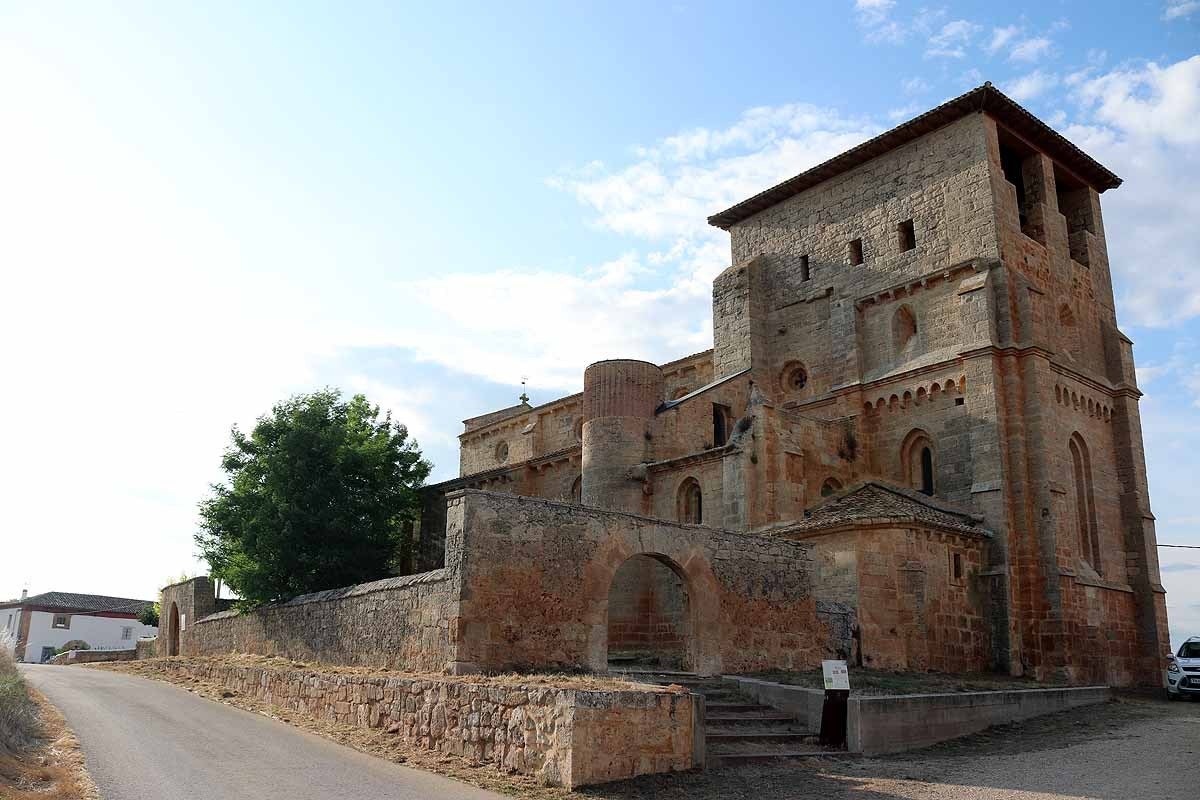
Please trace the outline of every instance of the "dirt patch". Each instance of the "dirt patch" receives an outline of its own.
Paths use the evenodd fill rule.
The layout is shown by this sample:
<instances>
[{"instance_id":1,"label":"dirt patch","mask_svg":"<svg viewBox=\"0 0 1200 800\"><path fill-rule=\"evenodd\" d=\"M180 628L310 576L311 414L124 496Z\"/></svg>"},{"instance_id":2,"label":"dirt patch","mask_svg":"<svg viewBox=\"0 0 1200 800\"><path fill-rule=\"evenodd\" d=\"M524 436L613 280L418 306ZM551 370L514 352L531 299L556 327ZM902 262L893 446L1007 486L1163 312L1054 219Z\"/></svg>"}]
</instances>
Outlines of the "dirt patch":
<instances>
[{"instance_id":1,"label":"dirt patch","mask_svg":"<svg viewBox=\"0 0 1200 800\"><path fill-rule=\"evenodd\" d=\"M38 732L31 747L16 753L0 751L0 796L7 800L100 800L99 792L87 772L78 740L56 708L39 692L30 687L29 692L35 705L38 721Z\"/></svg>"},{"instance_id":2,"label":"dirt patch","mask_svg":"<svg viewBox=\"0 0 1200 800\"><path fill-rule=\"evenodd\" d=\"M974 673L960 674L901 672L856 668L851 671L852 694L867 695L895 695L1019 690L1026 689L1063 688L1067 683L1040 682L1029 679L988 673ZM784 684L816 689L824 689L822 670L792 672L772 671L753 673L746 676Z\"/></svg>"}]
</instances>

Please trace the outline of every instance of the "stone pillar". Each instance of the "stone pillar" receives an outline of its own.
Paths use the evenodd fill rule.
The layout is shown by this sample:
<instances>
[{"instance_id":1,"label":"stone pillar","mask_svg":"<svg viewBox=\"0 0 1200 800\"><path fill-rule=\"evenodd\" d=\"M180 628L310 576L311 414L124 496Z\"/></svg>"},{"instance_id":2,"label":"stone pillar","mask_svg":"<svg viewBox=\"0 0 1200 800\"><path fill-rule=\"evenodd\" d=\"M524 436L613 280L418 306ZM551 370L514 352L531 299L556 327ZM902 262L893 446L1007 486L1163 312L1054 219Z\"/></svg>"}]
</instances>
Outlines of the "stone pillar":
<instances>
[{"instance_id":1,"label":"stone pillar","mask_svg":"<svg viewBox=\"0 0 1200 800\"><path fill-rule=\"evenodd\" d=\"M662 370L656 365L638 360L608 360L592 364L585 370L583 403L584 415L582 458L582 505L610 510L644 513L644 482L631 475L633 468L650 460L650 429L656 409L663 399L664 386Z\"/></svg>"}]
</instances>

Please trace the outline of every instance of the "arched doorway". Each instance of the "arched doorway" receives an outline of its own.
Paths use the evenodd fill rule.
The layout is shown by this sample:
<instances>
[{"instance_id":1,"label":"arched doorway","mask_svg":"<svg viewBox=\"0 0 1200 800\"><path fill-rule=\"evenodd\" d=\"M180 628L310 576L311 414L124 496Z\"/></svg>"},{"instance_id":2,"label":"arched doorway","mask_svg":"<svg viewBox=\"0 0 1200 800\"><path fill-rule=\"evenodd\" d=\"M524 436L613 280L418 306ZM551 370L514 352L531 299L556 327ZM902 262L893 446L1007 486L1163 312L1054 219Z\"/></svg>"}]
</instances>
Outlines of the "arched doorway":
<instances>
[{"instance_id":1,"label":"arched doorway","mask_svg":"<svg viewBox=\"0 0 1200 800\"><path fill-rule=\"evenodd\" d=\"M609 591L607 623L607 661L610 668L639 668L689 670L695 668L693 613L688 582L681 569L664 555L638 554L627 559L614 574Z\"/></svg>"},{"instance_id":2,"label":"arched doorway","mask_svg":"<svg viewBox=\"0 0 1200 800\"><path fill-rule=\"evenodd\" d=\"M170 610L168 618L168 656L179 656L180 616L178 606L176 602L172 602L170 606Z\"/></svg>"}]
</instances>

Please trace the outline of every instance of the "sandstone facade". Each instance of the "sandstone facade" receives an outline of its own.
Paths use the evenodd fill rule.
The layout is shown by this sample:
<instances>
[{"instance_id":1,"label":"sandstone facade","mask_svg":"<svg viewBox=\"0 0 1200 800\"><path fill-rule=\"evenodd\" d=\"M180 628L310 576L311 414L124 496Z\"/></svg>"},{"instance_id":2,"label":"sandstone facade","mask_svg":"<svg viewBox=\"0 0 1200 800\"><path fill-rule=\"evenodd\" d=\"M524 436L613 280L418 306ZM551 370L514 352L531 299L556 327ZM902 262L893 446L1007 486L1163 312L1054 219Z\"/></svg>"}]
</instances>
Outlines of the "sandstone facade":
<instances>
[{"instance_id":1,"label":"sandstone facade","mask_svg":"<svg viewBox=\"0 0 1200 800\"><path fill-rule=\"evenodd\" d=\"M553 499L620 514L604 523L636 529L647 518L685 523L699 541L712 541L705 528L746 533L746 554L758 552L749 542L801 538L813 546L801 556L764 557L762 585L779 588L785 606L799 574L808 585L807 632L788 629L746 658L800 664L836 648L818 608L833 608L851 626L854 656L895 667L998 670L1085 682L1156 684L1168 637L1147 488L1131 342L1118 331L1099 197L1121 180L987 84L859 147L709 219L730 233L732 266L713 281L714 348L661 366L633 360L600 361L584 371L584 392L538 406L520 405L467 420L461 440L461 476L428 491L419 547L423 569L448 565L446 497L466 487ZM583 664L600 660L587 631L598 625L623 653L650 651L701 670L714 666L701 642L713 632L678 610L681 588L691 608L711 600L716 584L679 582L681 561L655 553L671 569L620 573L609 619L564 610L560 647ZM870 481L925 494L933 510L952 508L972 530L949 530L889 499L869 523L853 513ZM552 594L563 579L531 563L514 574L526 593L486 612L512 620L514 638L539 625L544 603L521 609L541 584ZM816 510L847 517L842 527L799 531ZM760 619L748 598L738 624L753 628ZM506 536L520 550L523 527L510 521ZM493 652L508 635L494 627L485 638ZM618 550L605 580L612 580L629 554ZM724 670L745 664L716 646ZM565 527L561 547L575 547L575 527ZM722 562L720 552L700 547L709 566ZM589 580L584 568L572 568L566 578Z\"/></svg>"}]
</instances>

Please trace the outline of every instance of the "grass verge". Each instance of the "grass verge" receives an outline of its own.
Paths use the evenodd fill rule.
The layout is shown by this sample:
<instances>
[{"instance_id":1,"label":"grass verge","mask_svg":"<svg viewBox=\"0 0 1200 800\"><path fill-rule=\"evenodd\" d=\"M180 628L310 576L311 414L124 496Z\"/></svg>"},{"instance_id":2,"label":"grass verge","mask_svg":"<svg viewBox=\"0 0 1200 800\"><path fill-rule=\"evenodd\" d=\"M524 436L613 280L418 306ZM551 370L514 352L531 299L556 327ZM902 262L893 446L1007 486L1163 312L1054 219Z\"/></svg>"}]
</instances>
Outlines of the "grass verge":
<instances>
[{"instance_id":1,"label":"grass verge","mask_svg":"<svg viewBox=\"0 0 1200 800\"><path fill-rule=\"evenodd\" d=\"M9 800L99 800L99 793L87 772L78 741L62 716L41 694L26 684L5 648L0 647L0 799Z\"/></svg>"}]
</instances>

